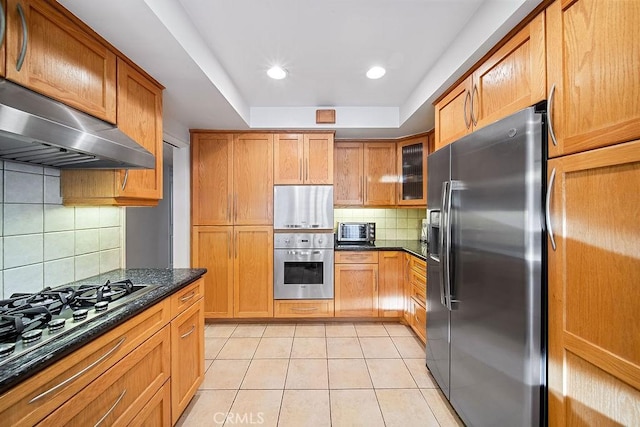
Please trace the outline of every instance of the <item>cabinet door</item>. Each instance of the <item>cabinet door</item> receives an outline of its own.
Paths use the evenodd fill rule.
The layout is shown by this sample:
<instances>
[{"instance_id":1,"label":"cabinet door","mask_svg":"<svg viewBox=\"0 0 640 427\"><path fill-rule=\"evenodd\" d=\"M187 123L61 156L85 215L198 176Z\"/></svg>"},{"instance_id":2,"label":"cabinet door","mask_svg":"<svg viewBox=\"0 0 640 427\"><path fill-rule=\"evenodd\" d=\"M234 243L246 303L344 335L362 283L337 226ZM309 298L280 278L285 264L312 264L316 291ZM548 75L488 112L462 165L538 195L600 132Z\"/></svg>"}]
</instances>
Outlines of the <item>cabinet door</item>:
<instances>
[{"instance_id":1,"label":"cabinet door","mask_svg":"<svg viewBox=\"0 0 640 427\"><path fill-rule=\"evenodd\" d=\"M334 151L334 205L345 206L353 205L362 206L364 199L363 182L364 178L363 161L363 143L346 143L340 142L335 144Z\"/></svg>"},{"instance_id":2,"label":"cabinet door","mask_svg":"<svg viewBox=\"0 0 640 427\"><path fill-rule=\"evenodd\" d=\"M612 1L578 0L574 1L556 1L546 10L548 43L551 48L547 50L547 86L555 89L550 107L551 115L549 122L557 140L557 146L549 139L549 156L554 157L640 138L640 48L640 4L636 1Z\"/></svg>"},{"instance_id":3,"label":"cabinet door","mask_svg":"<svg viewBox=\"0 0 640 427\"><path fill-rule=\"evenodd\" d=\"M203 300L200 299L171 321L171 380L172 424L176 423L179 417L186 408L204 378L204 331Z\"/></svg>"},{"instance_id":4,"label":"cabinet door","mask_svg":"<svg viewBox=\"0 0 640 427\"><path fill-rule=\"evenodd\" d=\"M192 133L191 142L192 217L192 225L232 225L233 162L233 134L199 133Z\"/></svg>"},{"instance_id":5,"label":"cabinet door","mask_svg":"<svg viewBox=\"0 0 640 427\"><path fill-rule=\"evenodd\" d=\"M273 317L273 232L271 227L255 227L243 226L234 228L234 317Z\"/></svg>"},{"instance_id":6,"label":"cabinet door","mask_svg":"<svg viewBox=\"0 0 640 427\"><path fill-rule=\"evenodd\" d=\"M163 144L162 123L162 90L123 60L118 60L118 110L117 114L118 126L122 131L154 155L156 161L155 168L150 170L139 170L121 171L122 190L120 196L124 198L131 198L157 200L162 199Z\"/></svg>"},{"instance_id":7,"label":"cabinet door","mask_svg":"<svg viewBox=\"0 0 640 427\"><path fill-rule=\"evenodd\" d=\"M471 114L471 105L472 75L453 89L442 99L435 106L435 148L436 150L456 140L470 132L472 127Z\"/></svg>"},{"instance_id":8,"label":"cabinet door","mask_svg":"<svg viewBox=\"0 0 640 427\"><path fill-rule=\"evenodd\" d=\"M304 139L302 134L276 134L274 137L274 184L303 184L304 178L303 174L304 162Z\"/></svg>"},{"instance_id":9,"label":"cabinet door","mask_svg":"<svg viewBox=\"0 0 640 427\"><path fill-rule=\"evenodd\" d=\"M378 264L335 264L335 317L378 317Z\"/></svg>"},{"instance_id":10,"label":"cabinet door","mask_svg":"<svg viewBox=\"0 0 640 427\"><path fill-rule=\"evenodd\" d=\"M364 143L364 167L365 181L364 206L394 206L396 203L396 192L397 182L396 163L395 159L396 153L396 143Z\"/></svg>"},{"instance_id":11,"label":"cabinet door","mask_svg":"<svg viewBox=\"0 0 640 427\"><path fill-rule=\"evenodd\" d=\"M472 107L472 117L474 130L545 99L546 94L545 37L544 12L536 17L479 67L473 74L473 86L471 103Z\"/></svg>"},{"instance_id":12,"label":"cabinet door","mask_svg":"<svg viewBox=\"0 0 640 427\"><path fill-rule=\"evenodd\" d=\"M233 227L198 226L192 228L192 259L191 264L193 268L207 268L207 274L203 276L204 284L204 314L206 318L233 318Z\"/></svg>"},{"instance_id":13,"label":"cabinet door","mask_svg":"<svg viewBox=\"0 0 640 427\"><path fill-rule=\"evenodd\" d=\"M334 176L333 171L333 147L334 141L333 134L304 134L304 158L305 162L304 169L304 183L316 185L327 184L333 184L333 180Z\"/></svg>"},{"instance_id":14,"label":"cabinet door","mask_svg":"<svg viewBox=\"0 0 640 427\"><path fill-rule=\"evenodd\" d=\"M398 193L398 199L397 204L403 206L426 206L427 172L428 136L416 138L397 143L397 170L399 178Z\"/></svg>"},{"instance_id":15,"label":"cabinet door","mask_svg":"<svg viewBox=\"0 0 640 427\"><path fill-rule=\"evenodd\" d=\"M273 225L273 134L248 133L234 136L233 170L234 206L234 225Z\"/></svg>"},{"instance_id":16,"label":"cabinet door","mask_svg":"<svg viewBox=\"0 0 640 427\"><path fill-rule=\"evenodd\" d=\"M640 281L640 230L638 222L640 211L640 140L563 157L549 161L547 169L550 175L555 171L555 180L551 193L551 226L557 247L548 244L549 309L549 424L562 426L583 425L640 425L640 323L637 316L640 311L639 287Z\"/></svg>"},{"instance_id":17,"label":"cabinet door","mask_svg":"<svg viewBox=\"0 0 640 427\"><path fill-rule=\"evenodd\" d=\"M90 114L112 123L116 123L116 55L64 15L59 9L48 2L38 0L7 0L7 21L6 44L7 60L6 75L8 79ZM18 70L18 61L23 44L23 24L17 9L19 4L24 12L28 33L25 58Z\"/></svg>"},{"instance_id":18,"label":"cabinet door","mask_svg":"<svg viewBox=\"0 0 640 427\"><path fill-rule=\"evenodd\" d=\"M411 255L404 253L403 256L403 293L404 321L409 325L411 325L412 317L411 289L412 285L410 279L410 261Z\"/></svg>"},{"instance_id":19,"label":"cabinet door","mask_svg":"<svg viewBox=\"0 0 640 427\"><path fill-rule=\"evenodd\" d=\"M403 298L404 294L403 267L403 253L398 251L381 251L379 257L379 286L378 299L379 317L392 317L399 318L403 316L404 306L404 302Z\"/></svg>"}]
</instances>

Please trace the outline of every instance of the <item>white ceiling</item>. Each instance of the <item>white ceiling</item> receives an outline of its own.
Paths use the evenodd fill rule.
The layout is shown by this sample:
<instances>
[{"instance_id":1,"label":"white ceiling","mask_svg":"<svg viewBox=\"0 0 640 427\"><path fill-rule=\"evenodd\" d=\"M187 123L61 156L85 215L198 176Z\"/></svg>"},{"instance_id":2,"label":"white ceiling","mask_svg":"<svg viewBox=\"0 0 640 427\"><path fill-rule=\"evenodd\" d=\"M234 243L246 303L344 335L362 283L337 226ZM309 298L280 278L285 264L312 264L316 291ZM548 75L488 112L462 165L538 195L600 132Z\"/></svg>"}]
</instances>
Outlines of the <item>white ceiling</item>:
<instances>
[{"instance_id":1,"label":"white ceiling","mask_svg":"<svg viewBox=\"0 0 640 427\"><path fill-rule=\"evenodd\" d=\"M336 108L336 124L324 127L337 130L337 137L384 138L408 135L433 129L433 101L538 4L540 0L115 0L106 1L58 0L65 6L165 86L164 103L165 138L171 142L187 142L189 128L229 129L270 128L323 128L315 123L315 109ZM288 69L289 77L279 81L269 79L264 72L275 63ZM388 73L380 80L368 80L364 74L371 65L383 65Z\"/></svg>"}]
</instances>

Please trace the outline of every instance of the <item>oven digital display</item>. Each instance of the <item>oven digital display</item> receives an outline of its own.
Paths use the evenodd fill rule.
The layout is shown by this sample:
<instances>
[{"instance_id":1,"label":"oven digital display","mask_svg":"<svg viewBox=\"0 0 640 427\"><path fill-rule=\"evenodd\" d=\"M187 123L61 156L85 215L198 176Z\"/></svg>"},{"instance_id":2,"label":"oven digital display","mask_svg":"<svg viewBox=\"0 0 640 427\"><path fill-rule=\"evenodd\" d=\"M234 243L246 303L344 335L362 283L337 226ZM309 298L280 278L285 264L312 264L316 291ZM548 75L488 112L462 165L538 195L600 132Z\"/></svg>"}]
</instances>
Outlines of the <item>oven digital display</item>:
<instances>
[{"instance_id":1,"label":"oven digital display","mask_svg":"<svg viewBox=\"0 0 640 427\"><path fill-rule=\"evenodd\" d=\"M284 285L297 285L301 284L320 285L324 284L323 269L323 262L321 261L317 262L310 261L306 262L284 262Z\"/></svg>"}]
</instances>

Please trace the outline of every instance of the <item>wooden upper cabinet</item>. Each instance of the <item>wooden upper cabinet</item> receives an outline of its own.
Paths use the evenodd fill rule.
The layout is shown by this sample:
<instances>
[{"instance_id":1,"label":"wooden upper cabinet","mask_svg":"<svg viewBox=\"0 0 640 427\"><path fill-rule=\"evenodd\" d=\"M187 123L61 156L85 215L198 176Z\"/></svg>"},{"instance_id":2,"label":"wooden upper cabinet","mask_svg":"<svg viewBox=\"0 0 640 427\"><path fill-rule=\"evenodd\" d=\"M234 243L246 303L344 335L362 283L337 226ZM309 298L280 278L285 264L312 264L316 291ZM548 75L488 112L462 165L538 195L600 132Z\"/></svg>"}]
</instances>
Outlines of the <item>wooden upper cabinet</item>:
<instances>
[{"instance_id":1,"label":"wooden upper cabinet","mask_svg":"<svg viewBox=\"0 0 640 427\"><path fill-rule=\"evenodd\" d=\"M640 323L638 317L640 302L638 285L640 281L640 228L638 224L640 213L640 140L570 155L550 160L547 167L549 178L556 173L550 195L551 220L549 229L553 231L556 247L548 243L549 311L549 425L567 426L580 425L640 425Z\"/></svg>"},{"instance_id":2,"label":"wooden upper cabinet","mask_svg":"<svg viewBox=\"0 0 640 427\"><path fill-rule=\"evenodd\" d=\"M545 16L542 12L521 30L508 40L493 54L479 65L471 75L447 93L435 106L435 149L438 149L477 129L545 99L546 95L545 36Z\"/></svg>"},{"instance_id":3,"label":"wooden upper cabinet","mask_svg":"<svg viewBox=\"0 0 640 427\"><path fill-rule=\"evenodd\" d=\"M273 317L273 231L271 227L259 226L244 226L242 227L234 227L234 317Z\"/></svg>"},{"instance_id":4,"label":"wooden upper cabinet","mask_svg":"<svg viewBox=\"0 0 640 427\"><path fill-rule=\"evenodd\" d=\"M547 84L551 94L549 129L555 135L549 135L549 156L553 157L637 139L640 135L640 48L640 7L637 1L611 1L578 0L574 1L556 1L546 9L548 44L551 48L547 50Z\"/></svg>"},{"instance_id":5,"label":"wooden upper cabinet","mask_svg":"<svg viewBox=\"0 0 640 427\"><path fill-rule=\"evenodd\" d=\"M365 143L363 161L365 177L364 206L387 206L396 204L396 190L397 184L396 161L396 143Z\"/></svg>"},{"instance_id":6,"label":"wooden upper cabinet","mask_svg":"<svg viewBox=\"0 0 640 427\"><path fill-rule=\"evenodd\" d=\"M192 225L232 225L233 161L233 134L215 133L192 133L191 138L191 153Z\"/></svg>"},{"instance_id":7,"label":"wooden upper cabinet","mask_svg":"<svg viewBox=\"0 0 640 427\"><path fill-rule=\"evenodd\" d=\"M42 0L8 0L6 12L7 20L6 43L6 77L10 80L92 115L112 123L116 123L116 55L108 47L86 32L62 12L60 8ZM27 31L27 41L23 40L23 22L18 8L23 12ZM22 50L26 54L21 58Z\"/></svg>"},{"instance_id":8,"label":"wooden upper cabinet","mask_svg":"<svg viewBox=\"0 0 640 427\"><path fill-rule=\"evenodd\" d=\"M350 205L362 205L364 200L363 182L364 178L363 161L363 155L364 149L362 143L340 142L336 142L334 149L334 204L339 206Z\"/></svg>"},{"instance_id":9,"label":"wooden upper cabinet","mask_svg":"<svg viewBox=\"0 0 640 427\"><path fill-rule=\"evenodd\" d=\"M426 206L427 172L427 164L428 146L429 135L403 140L397 143L397 168L399 181L398 186L398 197L397 204L401 206Z\"/></svg>"},{"instance_id":10,"label":"wooden upper cabinet","mask_svg":"<svg viewBox=\"0 0 640 427\"><path fill-rule=\"evenodd\" d=\"M496 121L513 113L545 99L546 95L545 38L544 12L537 16L525 27L508 40L505 44L488 59L481 64L473 73L473 86L471 100L471 116L474 130Z\"/></svg>"},{"instance_id":11,"label":"wooden upper cabinet","mask_svg":"<svg viewBox=\"0 0 640 427\"><path fill-rule=\"evenodd\" d=\"M254 133L234 134L233 173L233 219L235 225L273 225L273 134Z\"/></svg>"},{"instance_id":12,"label":"wooden upper cabinet","mask_svg":"<svg viewBox=\"0 0 640 427\"><path fill-rule=\"evenodd\" d=\"M333 134L314 133L312 134L275 134L274 139L274 184L333 184Z\"/></svg>"}]
</instances>

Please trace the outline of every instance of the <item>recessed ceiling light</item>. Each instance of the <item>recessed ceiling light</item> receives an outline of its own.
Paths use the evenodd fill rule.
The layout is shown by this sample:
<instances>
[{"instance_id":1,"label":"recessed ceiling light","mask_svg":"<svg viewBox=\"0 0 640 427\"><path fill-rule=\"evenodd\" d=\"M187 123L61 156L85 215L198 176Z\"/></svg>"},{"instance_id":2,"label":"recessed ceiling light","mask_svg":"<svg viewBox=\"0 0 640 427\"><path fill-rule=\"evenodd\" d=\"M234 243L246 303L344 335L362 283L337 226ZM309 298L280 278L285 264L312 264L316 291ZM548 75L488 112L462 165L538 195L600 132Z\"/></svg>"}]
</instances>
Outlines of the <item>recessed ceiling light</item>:
<instances>
[{"instance_id":1,"label":"recessed ceiling light","mask_svg":"<svg viewBox=\"0 0 640 427\"><path fill-rule=\"evenodd\" d=\"M273 66L267 71L267 75L273 79L280 80L280 79L284 79L287 75L287 71L281 67L279 66Z\"/></svg>"},{"instance_id":2,"label":"recessed ceiling light","mask_svg":"<svg viewBox=\"0 0 640 427\"><path fill-rule=\"evenodd\" d=\"M384 76L386 72L386 71L383 67L377 66L373 66L375 67L372 67L367 71L366 76L370 79L378 79Z\"/></svg>"}]
</instances>

